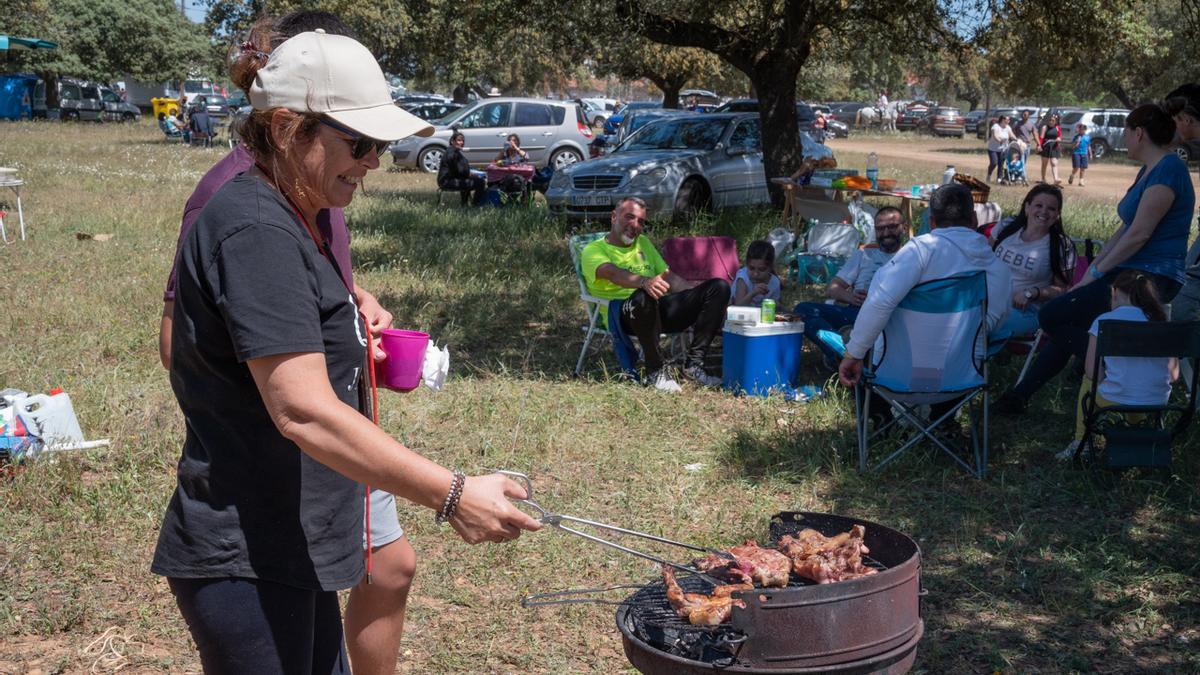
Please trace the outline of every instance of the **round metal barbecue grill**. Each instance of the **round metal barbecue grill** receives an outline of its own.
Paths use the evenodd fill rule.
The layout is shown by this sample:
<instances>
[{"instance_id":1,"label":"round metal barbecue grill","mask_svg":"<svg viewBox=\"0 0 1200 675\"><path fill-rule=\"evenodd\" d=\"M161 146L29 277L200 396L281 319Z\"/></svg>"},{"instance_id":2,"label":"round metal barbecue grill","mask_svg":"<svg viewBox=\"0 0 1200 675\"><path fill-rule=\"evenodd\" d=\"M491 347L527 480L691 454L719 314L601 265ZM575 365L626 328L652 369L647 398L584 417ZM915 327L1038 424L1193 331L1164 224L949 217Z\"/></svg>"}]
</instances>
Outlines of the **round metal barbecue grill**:
<instances>
[{"instance_id":1,"label":"round metal barbecue grill","mask_svg":"<svg viewBox=\"0 0 1200 675\"><path fill-rule=\"evenodd\" d=\"M647 675L681 675L719 672L744 673L904 673L911 668L924 627L919 612L920 581L920 552L914 540L890 528L857 519L818 513L783 512L771 519L771 542L809 527L829 537L861 524L867 529L864 542L871 552L863 561L879 573L831 584L814 584L793 576L788 588L758 588L736 594L747 607L734 607L730 622L714 626L694 626L678 616L668 602L663 584L651 584L631 595L615 614L627 657L636 668ZM710 584L698 576L679 579L684 591L704 593Z\"/></svg>"}]
</instances>

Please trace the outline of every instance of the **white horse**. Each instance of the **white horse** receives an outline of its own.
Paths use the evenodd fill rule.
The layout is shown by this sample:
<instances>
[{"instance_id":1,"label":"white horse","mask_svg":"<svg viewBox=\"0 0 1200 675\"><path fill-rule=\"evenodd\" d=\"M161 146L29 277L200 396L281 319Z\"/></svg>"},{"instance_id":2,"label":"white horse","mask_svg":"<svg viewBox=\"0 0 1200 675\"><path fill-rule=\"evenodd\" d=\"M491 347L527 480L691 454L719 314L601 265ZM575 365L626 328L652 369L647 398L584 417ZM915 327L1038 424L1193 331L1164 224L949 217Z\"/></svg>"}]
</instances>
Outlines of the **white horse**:
<instances>
[{"instance_id":1,"label":"white horse","mask_svg":"<svg viewBox=\"0 0 1200 675\"><path fill-rule=\"evenodd\" d=\"M864 107L859 110L856 115L856 125L866 127L879 125L881 131L888 132L896 132L897 107L895 103L889 103L888 106L881 111L879 109L871 107Z\"/></svg>"}]
</instances>

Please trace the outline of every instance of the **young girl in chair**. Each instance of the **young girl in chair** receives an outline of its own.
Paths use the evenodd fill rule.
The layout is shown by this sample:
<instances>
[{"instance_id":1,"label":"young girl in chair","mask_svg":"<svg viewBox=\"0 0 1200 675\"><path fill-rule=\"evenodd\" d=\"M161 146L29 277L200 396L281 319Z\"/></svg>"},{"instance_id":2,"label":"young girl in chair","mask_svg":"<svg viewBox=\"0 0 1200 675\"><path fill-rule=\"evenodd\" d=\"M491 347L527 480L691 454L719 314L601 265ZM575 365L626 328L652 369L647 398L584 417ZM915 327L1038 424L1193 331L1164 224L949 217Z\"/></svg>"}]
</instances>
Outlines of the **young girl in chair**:
<instances>
[{"instance_id":1,"label":"young girl in chair","mask_svg":"<svg viewBox=\"0 0 1200 675\"><path fill-rule=\"evenodd\" d=\"M1099 323L1106 320L1143 321L1167 321L1166 312L1148 275L1136 269L1127 269L1118 275L1112 284L1111 293L1112 310L1097 317L1090 328L1084 376L1080 388L1076 413L1075 439L1055 457L1061 461L1070 461L1079 451L1085 433L1083 403L1094 379L1099 381L1095 405L1099 409L1116 405L1164 405L1169 398L1172 382L1179 376L1179 361L1174 358L1104 357L1099 373L1094 371ZM1128 414L1130 421L1136 422L1140 414Z\"/></svg>"}]
</instances>

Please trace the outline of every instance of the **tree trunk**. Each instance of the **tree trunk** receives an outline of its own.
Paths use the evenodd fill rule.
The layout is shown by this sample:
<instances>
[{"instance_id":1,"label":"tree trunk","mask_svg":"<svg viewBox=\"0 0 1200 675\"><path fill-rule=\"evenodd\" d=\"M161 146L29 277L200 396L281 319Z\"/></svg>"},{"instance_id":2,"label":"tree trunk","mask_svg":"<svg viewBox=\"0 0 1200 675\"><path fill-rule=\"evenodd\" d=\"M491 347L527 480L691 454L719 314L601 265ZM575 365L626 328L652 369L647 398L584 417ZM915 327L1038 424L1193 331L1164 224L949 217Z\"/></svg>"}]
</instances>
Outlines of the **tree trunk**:
<instances>
[{"instance_id":1,"label":"tree trunk","mask_svg":"<svg viewBox=\"0 0 1200 675\"><path fill-rule=\"evenodd\" d=\"M664 83L659 85L663 92L663 108L668 109L677 109L680 107L679 98L679 93L686 83L686 78L668 78Z\"/></svg>"},{"instance_id":2,"label":"tree trunk","mask_svg":"<svg viewBox=\"0 0 1200 675\"><path fill-rule=\"evenodd\" d=\"M1136 107L1135 103L1130 95L1122 85L1118 83L1114 83L1109 87L1109 91L1118 99L1123 107L1131 110Z\"/></svg>"},{"instance_id":3,"label":"tree trunk","mask_svg":"<svg viewBox=\"0 0 1200 675\"><path fill-rule=\"evenodd\" d=\"M771 182L771 178L790 175L798 169L803 159L796 109L795 83L800 69L800 65L780 61L760 62L750 75L751 81L758 96L763 144L763 163L772 202L778 207L782 206L784 194L781 187Z\"/></svg>"}]
</instances>

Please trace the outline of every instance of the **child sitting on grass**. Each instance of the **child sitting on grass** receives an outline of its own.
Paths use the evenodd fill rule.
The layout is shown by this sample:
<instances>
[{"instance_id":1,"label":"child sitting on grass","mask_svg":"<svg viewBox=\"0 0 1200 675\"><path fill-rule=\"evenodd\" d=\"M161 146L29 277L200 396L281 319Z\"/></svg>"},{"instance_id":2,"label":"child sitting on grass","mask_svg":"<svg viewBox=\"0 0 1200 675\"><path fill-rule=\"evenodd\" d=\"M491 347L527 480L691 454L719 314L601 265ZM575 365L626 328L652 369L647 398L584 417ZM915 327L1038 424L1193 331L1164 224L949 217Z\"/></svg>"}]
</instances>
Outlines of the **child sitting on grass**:
<instances>
[{"instance_id":1,"label":"child sitting on grass","mask_svg":"<svg viewBox=\"0 0 1200 675\"><path fill-rule=\"evenodd\" d=\"M1085 366L1085 376L1081 384L1076 412L1075 439L1055 457L1061 461L1069 461L1079 452L1085 430L1083 404L1095 378L1099 378L1095 405L1097 409L1118 405L1164 405L1169 398L1172 382L1179 376L1179 361L1175 358L1105 357L1097 374L1094 369L1099 323L1106 320L1144 321L1166 321L1167 317L1154 286L1146 272L1128 268L1119 274L1113 282L1111 290L1112 311L1100 315L1091 326ZM1136 423L1142 414L1128 414L1127 419Z\"/></svg>"},{"instance_id":2,"label":"child sitting on grass","mask_svg":"<svg viewBox=\"0 0 1200 675\"><path fill-rule=\"evenodd\" d=\"M731 304L741 306L761 306L764 299L781 300L781 286L780 281L774 270L775 250L771 243L763 240L756 240L750 244L747 250L745 265L737 272L731 291Z\"/></svg>"}]
</instances>

